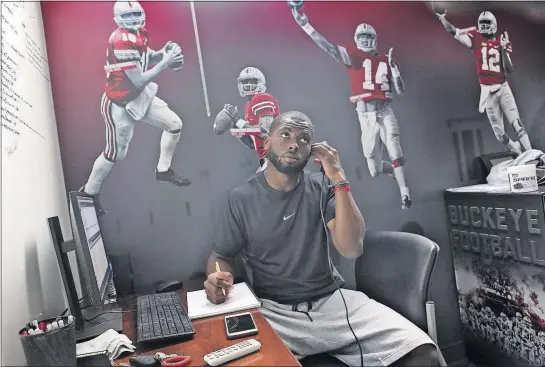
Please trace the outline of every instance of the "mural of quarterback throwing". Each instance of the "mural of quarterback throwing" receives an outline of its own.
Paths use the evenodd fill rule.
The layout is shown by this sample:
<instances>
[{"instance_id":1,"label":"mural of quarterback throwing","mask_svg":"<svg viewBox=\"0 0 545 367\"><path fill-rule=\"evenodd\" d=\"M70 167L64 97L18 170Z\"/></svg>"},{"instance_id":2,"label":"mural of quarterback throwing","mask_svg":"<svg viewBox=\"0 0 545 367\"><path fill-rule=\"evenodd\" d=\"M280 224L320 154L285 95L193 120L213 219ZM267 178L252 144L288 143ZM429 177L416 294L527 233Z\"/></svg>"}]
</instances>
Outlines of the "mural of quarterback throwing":
<instances>
[{"instance_id":1,"label":"mural of quarterback throwing","mask_svg":"<svg viewBox=\"0 0 545 367\"><path fill-rule=\"evenodd\" d=\"M155 51L148 47L148 33L145 27L145 13L141 5L135 1L116 1L114 5L114 19L118 27L111 35L106 55L107 59L105 68L107 81L101 103L101 113L106 126L106 148L95 161L87 183L79 190L94 197L97 215L106 214L98 199L100 186L116 162L124 159L133 135L135 123L143 122L163 130L160 142L160 154L156 172L156 182L169 182L178 186L188 186L192 182L172 170L171 165L172 158L180 137L182 122L179 116L171 110L165 102L156 96L158 85L152 81L162 72L168 69L179 71L183 65L183 55L180 47L169 40L160 51Z\"/></svg>"},{"instance_id":2,"label":"mural of quarterback throwing","mask_svg":"<svg viewBox=\"0 0 545 367\"><path fill-rule=\"evenodd\" d=\"M289 6L296 21L318 46L332 56L339 63L345 67L350 79L352 94L350 98L351 102L355 103L361 130L361 142L363 150L371 176L375 177L381 174L389 174L395 177L400 189L402 209L408 209L412 205L412 201L405 177L404 168L404 161L400 142L398 121L389 105L393 98L393 87L399 96L405 92L404 84L400 73L398 64L392 57L392 47L387 56L377 53L377 33L371 25L363 23L356 28L354 36L355 45L350 44L344 46L332 44L316 31L310 23L307 16L301 10L304 1L288 1ZM386 147L391 163L382 159L383 147Z\"/></svg>"},{"instance_id":3,"label":"mural of quarterback throwing","mask_svg":"<svg viewBox=\"0 0 545 367\"><path fill-rule=\"evenodd\" d=\"M237 79L239 95L247 100L245 107L244 120L240 116L237 108L227 103L224 107L218 114L214 122L214 130L217 135L225 134L228 130L235 127L241 129L261 127L261 134L253 135L237 136L241 142L251 149L255 151L258 156L259 164L258 172L266 168L266 158L267 152L264 147L264 139L268 134L269 128L273 120L279 113L279 108L277 100L269 93L266 93L266 80L262 71L255 67L250 66L243 69L240 73Z\"/></svg>"},{"instance_id":4,"label":"mural of quarterback throwing","mask_svg":"<svg viewBox=\"0 0 545 367\"><path fill-rule=\"evenodd\" d=\"M518 155L524 151L532 149L528 135L521 121L518 109L513 94L507 81L507 75L513 71L513 64L510 56L512 52L512 46L506 31L497 38L497 22L495 16L489 11L482 12L478 17L477 26L461 30L457 28L445 19L446 11L442 14L435 11L443 26L454 38L467 47L472 50L477 63L477 72L481 89L479 108L480 113L486 112L493 131L497 139ZM503 118L504 114L518 136L518 141L512 141L505 131Z\"/></svg>"}]
</instances>

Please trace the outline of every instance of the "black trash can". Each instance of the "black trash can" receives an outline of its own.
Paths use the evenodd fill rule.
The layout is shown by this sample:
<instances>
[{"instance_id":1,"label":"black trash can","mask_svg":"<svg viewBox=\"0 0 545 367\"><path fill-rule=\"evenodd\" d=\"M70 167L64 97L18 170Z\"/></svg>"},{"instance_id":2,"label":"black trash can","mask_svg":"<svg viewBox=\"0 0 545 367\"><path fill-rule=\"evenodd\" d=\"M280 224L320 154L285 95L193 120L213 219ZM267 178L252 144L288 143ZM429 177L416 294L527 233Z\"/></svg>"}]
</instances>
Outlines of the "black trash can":
<instances>
[{"instance_id":1,"label":"black trash can","mask_svg":"<svg viewBox=\"0 0 545 367\"><path fill-rule=\"evenodd\" d=\"M76 349L75 326L75 319L71 317L71 322L68 321L68 317L58 317L49 319L41 320L46 324L54 322L56 320L63 320L65 326L39 334L33 335L21 335L26 329L22 328L19 332L21 342L28 366L76 366Z\"/></svg>"}]
</instances>

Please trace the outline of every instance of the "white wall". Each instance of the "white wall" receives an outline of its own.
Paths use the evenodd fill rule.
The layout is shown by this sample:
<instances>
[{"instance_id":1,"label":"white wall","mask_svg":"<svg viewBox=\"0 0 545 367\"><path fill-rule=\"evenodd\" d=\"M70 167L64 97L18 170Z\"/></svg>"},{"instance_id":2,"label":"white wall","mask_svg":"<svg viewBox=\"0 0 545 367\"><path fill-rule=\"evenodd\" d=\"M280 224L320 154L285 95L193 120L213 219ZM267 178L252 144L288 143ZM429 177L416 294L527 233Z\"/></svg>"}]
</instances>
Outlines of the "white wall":
<instances>
[{"instance_id":1,"label":"white wall","mask_svg":"<svg viewBox=\"0 0 545 367\"><path fill-rule=\"evenodd\" d=\"M67 307L57 261L46 221L49 216L59 216L65 239L72 239L69 217L51 90L40 2L2 3L1 7L2 19L2 52L8 55L2 55L2 155L1 204L2 208L1 227L2 266L1 271L2 292L1 319L2 327L1 348L4 352L1 356L2 365L22 365L26 363L17 332L26 323L34 319L58 315ZM15 91L19 96L9 97Z\"/></svg>"}]
</instances>

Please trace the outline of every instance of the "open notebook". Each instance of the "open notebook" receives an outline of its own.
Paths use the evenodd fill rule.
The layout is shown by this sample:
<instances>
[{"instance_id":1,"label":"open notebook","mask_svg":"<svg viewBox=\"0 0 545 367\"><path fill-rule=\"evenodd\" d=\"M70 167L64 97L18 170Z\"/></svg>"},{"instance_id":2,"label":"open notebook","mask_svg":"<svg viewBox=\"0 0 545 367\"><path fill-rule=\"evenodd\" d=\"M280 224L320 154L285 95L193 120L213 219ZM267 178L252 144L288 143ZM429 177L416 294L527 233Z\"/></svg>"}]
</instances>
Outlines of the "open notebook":
<instances>
[{"instance_id":1,"label":"open notebook","mask_svg":"<svg viewBox=\"0 0 545 367\"><path fill-rule=\"evenodd\" d=\"M210 302L207 298L204 289L187 293L188 316L191 320L196 319L223 314L231 312L240 311L252 308L258 307L262 304L245 282L234 284L225 302L217 305Z\"/></svg>"}]
</instances>

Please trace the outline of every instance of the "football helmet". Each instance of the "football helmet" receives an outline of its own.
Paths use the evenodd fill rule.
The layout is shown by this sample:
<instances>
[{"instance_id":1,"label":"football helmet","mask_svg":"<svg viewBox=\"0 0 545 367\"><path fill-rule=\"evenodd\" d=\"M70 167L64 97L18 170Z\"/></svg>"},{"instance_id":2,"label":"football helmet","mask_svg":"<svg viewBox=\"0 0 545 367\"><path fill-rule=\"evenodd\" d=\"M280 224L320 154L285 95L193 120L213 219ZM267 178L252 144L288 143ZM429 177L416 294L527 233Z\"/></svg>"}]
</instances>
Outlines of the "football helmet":
<instances>
[{"instance_id":1,"label":"football helmet","mask_svg":"<svg viewBox=\"0 0 545 367\"><path fill-rule=\"evenodd\" d=\"M145 13L141 5L136 1L123 1L117 0L114 5L114 20L119 27L127 29L136 31L137 30L145 25Z\"/></svg>"},{"instance_id":2,"label":"football helmet","mask_svg":"<svg viewBox=\"0 0 545 367\"><path fill-rule=\"evenodd\" d=\"M376 49L377 45L377 35L375 30L370 24L362 23L357 27L355 31L354 40L358 48L366 52L369 52Z\"/></svg>"},{"instance_id":3,"label":"football helmet","mask_svg":"<svg viewBox=\"0 0 545 367\"><path fill-rule=\"evenodd\" d=\"M489 11L484 11L479 15L478 20L478 26L477 28L479 33L487 35L494 35L497 31L497 22L495 16Z\"/></svg>"},{"instance_id":4,"label":"football helmet","mask_svg":"<svg viewBox=\"0 0 545 367\"><path fill-rule=\"evenodd\" d=\"M262 93L266 91L266 83L264 74L258 69L254 67L246 67L241 71L237 80L239 93L242 97L250 95L254 95L258 93Z\"/></svg>"}]
</instances>

